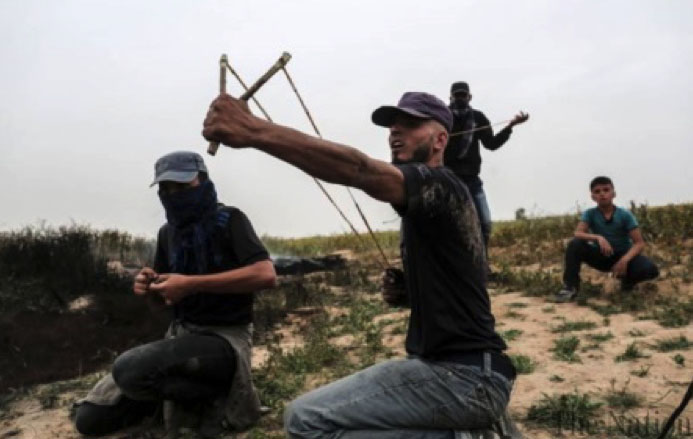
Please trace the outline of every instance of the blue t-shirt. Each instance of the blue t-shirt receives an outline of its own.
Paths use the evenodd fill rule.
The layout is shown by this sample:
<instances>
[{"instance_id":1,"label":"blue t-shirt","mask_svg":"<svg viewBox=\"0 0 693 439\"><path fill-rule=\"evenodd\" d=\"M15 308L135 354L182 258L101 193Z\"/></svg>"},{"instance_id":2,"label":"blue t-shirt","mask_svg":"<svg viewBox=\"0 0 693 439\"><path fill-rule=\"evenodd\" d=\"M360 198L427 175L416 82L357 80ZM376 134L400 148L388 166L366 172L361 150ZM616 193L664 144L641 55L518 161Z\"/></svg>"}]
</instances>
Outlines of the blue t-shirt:
<instances>
[{"instance_id":1,"label":"blue t-shirt","mask_svg":"<svg viewBox=\"0 0 693 439\"><path fill-rule=\"evenodd\" d=\"M615 253L624 253L628 251L632 245L632 241L628 233L639 226L637 220L631 212L621 207L616 206L611 219L607 221L601 211L596 207L588 209L582 213L581 221L587 223L591 232L595 234L603 236L610 244L613 248Z\"/></svg>"}]
</instances>

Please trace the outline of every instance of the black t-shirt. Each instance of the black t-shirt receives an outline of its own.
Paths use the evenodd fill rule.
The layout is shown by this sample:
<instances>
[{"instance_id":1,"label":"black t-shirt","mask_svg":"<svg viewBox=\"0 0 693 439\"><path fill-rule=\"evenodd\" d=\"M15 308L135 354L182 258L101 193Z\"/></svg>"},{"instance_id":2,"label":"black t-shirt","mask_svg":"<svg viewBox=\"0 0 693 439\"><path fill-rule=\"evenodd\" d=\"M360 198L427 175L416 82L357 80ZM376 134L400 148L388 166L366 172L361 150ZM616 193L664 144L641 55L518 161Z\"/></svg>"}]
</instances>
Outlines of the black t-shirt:
<instances>
[{"instance_id":1,"label":"black t-shirt","mask_svg":"<svg viewBox=\"0 0 693 439\"><path fill-rule=\"evenodd\" d=\"M450 137L449 141L444 153L444 164L459 176L479 176L481 167L480 141L486 149L493 150L500 148L509 138L512 132L512 128L506 127L494 135L493 130L490 126L488 128L482 129L474 132L471 142L467 150L463 152L464 144L462 135L454 135ZM490 122L482 112L472 108L474 120L474 127L478 128L490 125ZM465 130L464 120L455 116L453 123L452 134Z\"/></svg>"},{"instance_id":2,"label":"black t-shirt","mask_svg":"<svg viewBox=\"0 0 693 439\"><path fill-rule=\"evenodd\" d=\"M507 347L495 330L495 321L490 309L490 302L486 287L486 256L479 223L472 200L466 186L446 167L431 168L422 164L405 164L397 167L404 173L406 198L406 206L393 206L402 218L403 260L407 291L411 307L411 312L406 342L407 353L432 358L444 355L477 350L501 351Z\"/></svg>"},{"instance_id":3,"label":"black t-shirt","mask_svg":"<svg viewBox=\"0 0 693 439\"><path fill-rule=\"evenodd\" d=\"M215 231L215 236L211 238L219 247L221 254L221 264L210 262L211 266L209 270L210 274L238 268L252 264L256 262L269 259L269 255L244 213L235 207L225 206L219 208L229 215L222 227ZM236 293L224 294L199 292L188 296L174 306L174 314L177 319L203 325L233 325L250 323L253 319L253 293L240 294ZM154 269L158 273L173 272L173 268L169 261L169 225L165 224L160 229L158 235Z\"/></svg>"}]
</instances>

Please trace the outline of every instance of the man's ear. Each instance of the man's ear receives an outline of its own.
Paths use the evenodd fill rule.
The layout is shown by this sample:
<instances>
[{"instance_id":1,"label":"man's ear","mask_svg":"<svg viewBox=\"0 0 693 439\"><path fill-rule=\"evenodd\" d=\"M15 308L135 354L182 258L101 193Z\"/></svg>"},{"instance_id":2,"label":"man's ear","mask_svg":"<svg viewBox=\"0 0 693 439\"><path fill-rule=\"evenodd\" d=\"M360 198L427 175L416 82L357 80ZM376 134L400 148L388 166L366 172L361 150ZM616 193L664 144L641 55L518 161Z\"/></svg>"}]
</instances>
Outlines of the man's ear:
<instances>
[{"instance_id":1,"label":"man's ear","mask_svg":"<svg viewBox=\"0 0 693 439\"><path fill-rule=\"evenodd\" d=\"M591 199L595 202L597 202L597 198L595 194L592 192L590 192L591 196Z\"/></svg>"},{"instance_id":2,"label":"man's ear","mask_svg":"<svg viewBox=\"0 0 693 439\"><path fill-rule=\"evenodd\" d=\"M468 102L471 102L472 99L472 95L470 93L468 96Z\"/></svg>"},{"instance_id":3,"label":"man's ear","mask_svg":"<svg viewBox=\"0 0 693 439\"><path fill-rule=\"evenodd\" d=\"M449 133L446 131L442 130L437 134L436 139L435 145L439 150L444 148L447 145L449 137Z\"/></svg>"}]
</instances>

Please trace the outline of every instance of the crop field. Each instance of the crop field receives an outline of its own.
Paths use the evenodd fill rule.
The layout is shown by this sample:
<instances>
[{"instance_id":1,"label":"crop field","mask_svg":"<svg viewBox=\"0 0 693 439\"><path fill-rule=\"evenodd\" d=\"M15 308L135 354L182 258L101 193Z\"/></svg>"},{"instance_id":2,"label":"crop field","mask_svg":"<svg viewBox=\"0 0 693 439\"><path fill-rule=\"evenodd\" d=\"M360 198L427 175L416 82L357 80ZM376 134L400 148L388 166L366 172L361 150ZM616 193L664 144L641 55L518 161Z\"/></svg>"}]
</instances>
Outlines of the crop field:
<instances>
[{"instance_id":1,"label":"crop field","mask_svg":"<svg viewBox=\"0 0 693 439\"><path fill-rule=\"evenodd\" d=\"M577 303L554 303L553 295L561 286L563 252L577 222L577 215L521 219L494 223L489 259L496 275L488 286L498 333L507 341L511 357L519 373L508 409L526 437L656 438L657 430L680 402L693 374L693 204L659 206L631 205L648 243L645 253L660 266L660 278L640 284L631 292L620 292L618 280L584 266L582 293ZM0 233L0 438L79 438L70 421L72 406L105 373L116 354L137 344L160 338L168 321L167 309L159 301L135 297L130 291L132 273L152 261L154 242L117 231L96 231L87 227L75 226L54 229L43 227ZM367 234L283 239L266 236L262 239L272 254L310 257L338 253L348 260L344 268L298 276L283 276L277 288L257 293L255 307L254 381L268 412L254 428L234 437L241 438L281 438L283 407L298 395L385 359L403 357L408 310L385 305L379 294L382 258ZM391 264L399 264L399 239L397 231L375 233ZM116 438L162 438L162 429L150 422L111 437ZM693 407L687 407L673 437L693 437Z\"/></svg>"}]
</instances>

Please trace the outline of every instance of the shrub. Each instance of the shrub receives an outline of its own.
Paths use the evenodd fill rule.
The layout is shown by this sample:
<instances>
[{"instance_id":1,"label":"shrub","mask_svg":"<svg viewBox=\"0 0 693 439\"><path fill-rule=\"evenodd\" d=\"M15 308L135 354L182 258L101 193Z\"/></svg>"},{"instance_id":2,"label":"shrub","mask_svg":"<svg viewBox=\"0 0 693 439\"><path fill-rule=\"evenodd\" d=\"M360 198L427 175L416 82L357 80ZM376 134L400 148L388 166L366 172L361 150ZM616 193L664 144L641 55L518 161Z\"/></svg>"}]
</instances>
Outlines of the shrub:
<instances>
[{"instance_id":1,"label":"shrub","mask_svg":"<svg viewBox=\"0 0 693 439\"><path fill-rule=\"evenodd\" d=\"M598 410L603 404L593 401L588 394L578 394L576 389L574 393L549 395L544 394L542 399L537 403L532 405L528 411L526 419L544 426L565 429L579 428L588 426L597 415Z\"/></svg>"},{"instance_id":2,"label":"shrub","mask_svg":"<svg viewBox=\"0 0 693 439\"><path fill-rule=\"evenodd\" d=\"M580 340L575 336L566 336L561 338L554 341L554 347L551 349L554 353L554 357L559 360L563 361L572 362L579 362L580 360L579 356L575 352L580 342Z\"/></svg>"},{"instance_id":3,"label":"shrub","mask_svg":"<svg viewBox=\"0 0 693 439\"><path fill-rule=\"evenodd\" d=\"M510 359L515 367L518 374L530 374L534 371L536 367L536 363L528 356L524 355L510 355Z\"/></svg>"}]
</instances>

